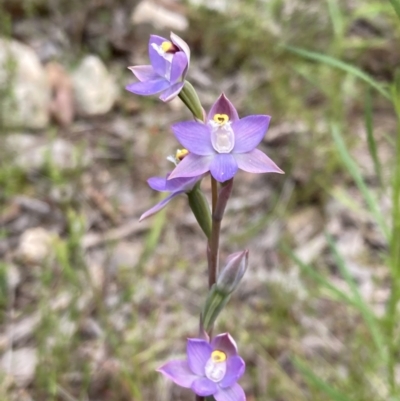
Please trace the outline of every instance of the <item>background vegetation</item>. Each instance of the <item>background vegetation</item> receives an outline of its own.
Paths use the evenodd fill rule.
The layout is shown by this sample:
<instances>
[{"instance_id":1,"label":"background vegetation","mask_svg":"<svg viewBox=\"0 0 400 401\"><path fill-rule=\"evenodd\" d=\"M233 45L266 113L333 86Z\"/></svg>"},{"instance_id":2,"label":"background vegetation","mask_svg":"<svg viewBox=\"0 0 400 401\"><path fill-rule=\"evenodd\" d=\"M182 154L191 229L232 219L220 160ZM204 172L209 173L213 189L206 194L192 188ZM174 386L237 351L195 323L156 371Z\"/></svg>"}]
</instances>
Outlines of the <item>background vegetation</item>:
<instances>
[{"instance_id":1,"label":"background vegetation","mask_svg":"<svg viewBox=\"0 0 400 401\"><path fill-rule=\"evenodd\" d=\"M248 369L241 381L249 400L300 401L355 401L400 400L399 308L400 274L400 8L399 1L334 1L255 0L228 2L223 12L188 4L161 3L189 20L189 29L179 33L194 49L189 79L196 87L207 109L223 90L243 114L267 113L273 117L263 148L287 174L283 176L238 174L223 229L223 255L242 247L250 249L250 269L217 325L218 332L228 331L236 338ZM49 149L40 164L28 169L17 160L33 150L9 150L6 139L22 130L2 127L0 141L0 353L0 398L6 400L192 400L192 393L165 382L155 370L163 361L184 352L185 338L195 336L202 298L207 284L204 240L182 197L157 216L140 224L136 220L157 198L146 185L146 178L168 172L165 157L177 147L168 128L171 122L190 118L179 102L163 105L155 99L141 99L122 91L112 112L93 118L78 117L64 128L54 122L35 133L39 144L50 144L60 137L73 145L74 164L64 167ZM27 38L55 40L46 29L55 25L69 40L56 59L71 72L85 54L99 54L122 87L133 79L125 67L145 61L148 33L168 34L168 29L159 29L149 24L131 24L129 17L136 4L126 1L2 1L0 34L27 42ZM11 85L2 85L0 101L13 96ZM33 255L25 251L27 244L35 248ZM124 18L112 23L122 11Z\"/></svg>"}]
</instances>

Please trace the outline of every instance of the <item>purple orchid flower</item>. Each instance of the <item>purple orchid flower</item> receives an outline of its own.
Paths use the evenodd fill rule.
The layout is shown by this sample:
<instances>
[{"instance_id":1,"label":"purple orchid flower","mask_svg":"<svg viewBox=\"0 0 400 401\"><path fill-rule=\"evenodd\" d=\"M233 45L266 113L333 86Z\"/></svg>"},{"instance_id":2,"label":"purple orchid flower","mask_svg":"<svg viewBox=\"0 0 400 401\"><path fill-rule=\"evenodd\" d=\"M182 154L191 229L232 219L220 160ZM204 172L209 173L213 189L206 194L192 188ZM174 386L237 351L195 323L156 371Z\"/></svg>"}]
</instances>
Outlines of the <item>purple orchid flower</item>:
<instances>
[{"instance_id":1,"label":"purple orchid flower","mask_svg":"<svg viewBox=\"0 0 400 401\"><path fill-rule=\"evenodd\" d=\"M256 148L264 137L269 125L271 116L265 115L252 115L239 119L237 111L230 101L222 94L213 105L207 117L206 123L194 121L181 122L172 125L172 129L177 139L190 153L172 172L168 179L183 177L192 177L210 171L211 175L219 182L224 182L232 178L239 169L252 173L284 173L268 156Z\"/></svg>"},{"instance_id":2,"label":"purple orchid flower","mask_svg":"<svg viewBox=\"0 0 400 401\"><path fill-rule=\"evenodd\" d=\"M190 388L199 396L214 396L216 401L245 401L246 397L242 387L236 383L243 374L245 370L245 363L242 358L238 355L236 343L228 333L217 335L210 343L203 339L199 339L195 338L187 340L187 360L173 360L168 362L157 370L170 379L181 387Z\"/></svg>"},{"instance_id":3,"label":"purple orchid flower","mask_svg":"<svg viewBox=\"0 0 400 401\"><path fill-rule=\"evenodd\" d=\"M147 181L150 187L156 191L165 192L169 192L171 194L141 215L139 221L151 216L159 211L165 207L172 199L181 194L186 193L191 191L195 185L204 175L187 178L179 178L168 180L169 174L167 174L166 177L152 177Z\"/></svg>"},{"instance_id":4,"label":"purple orchid flower","mask_svg":"<svg viewBox=\"0 0 400 401\"><path fill-rule=\"evenodd\" d=\"M160 99L166 103L176 97L182 89L184 85L184 80L189 66L190 56L190 50L186 42L172 32L169 40L155 35L150 36L148 48L151 65L143 65L128 67L140 82L129 84L125 89L136 94L146 96L156 94L162 92Z\"/></svg>"}]
</instances>

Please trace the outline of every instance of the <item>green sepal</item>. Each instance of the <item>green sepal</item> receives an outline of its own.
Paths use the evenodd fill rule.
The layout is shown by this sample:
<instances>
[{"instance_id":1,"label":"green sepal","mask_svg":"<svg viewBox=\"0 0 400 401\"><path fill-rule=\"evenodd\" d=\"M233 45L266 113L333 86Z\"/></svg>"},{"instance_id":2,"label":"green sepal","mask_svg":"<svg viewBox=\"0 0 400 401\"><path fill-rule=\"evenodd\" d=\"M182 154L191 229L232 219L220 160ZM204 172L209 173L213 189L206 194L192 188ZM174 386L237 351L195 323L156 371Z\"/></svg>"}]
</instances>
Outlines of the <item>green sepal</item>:
<instances>
[{"instance_id":1,"label":"green sepal","mask_svg":"<svg viewBox=\"0 0 400 401\"><path fill-rule=\"evenodd\" d=\"M184 86L179 94L180 98L189 110L191 111L195 118L201 121L204 121L204 112L199 98L196 91L192 85L189 81L185 81Z\"/></svg>"},{"instance_id":2,"label":"green sepal","mask_svg":"<svg viewBox=\"0 0 400 401\"><path fill-rule=\"evenodd\" d=\"M211 235L211 229L212 225L211 214L210 208L207 200L200 188L200 182L198 182L193 189L193 190L187 193L190 207L199 225L206 236L209 239Z\"/></svg>"},{"instance_id":3,"label":"green sepal","mask_svg":"<svg viewBox=\"0 0 400 401\"><path fill-rule=\"evenodd\" d=\"M206 302L202 314L202 320L204 328L207 332L211 329L217 318L220 313L230 299L230 294L222 291L214 284L211 288L208 294Z\"/></svg>"}]
</instances>

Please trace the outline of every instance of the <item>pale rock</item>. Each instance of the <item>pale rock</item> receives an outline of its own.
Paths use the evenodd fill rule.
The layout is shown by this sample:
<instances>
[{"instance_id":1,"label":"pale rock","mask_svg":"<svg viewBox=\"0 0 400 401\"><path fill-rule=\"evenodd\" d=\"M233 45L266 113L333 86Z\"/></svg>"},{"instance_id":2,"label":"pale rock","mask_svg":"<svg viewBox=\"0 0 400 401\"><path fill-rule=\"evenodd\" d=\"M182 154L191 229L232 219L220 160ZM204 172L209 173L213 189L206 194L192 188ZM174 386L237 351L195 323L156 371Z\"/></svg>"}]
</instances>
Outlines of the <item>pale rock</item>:
<instances>
[{"instance_id":1,"label":"pale rock","mask_svg":"<svg viewBox=\"0 0 400 401\"><path fill-rule=\"evenodd\" d=\"M14 160L15 164L26 172L33 170L39 170L47 163L59 169L64 170L73 169L78 167L87 165L91 158L88 149L82 154L75 148L73 144L64 139L58 138L52 141L44 142L36 137L35 135L22 133L17 133L7 136L5 143L7 150L15 155Z\"/></svg>"},{"instance_id":2,"label":"pale rock","mask_svg":"<svg viewBox=\"0 0 400 401\"><path fill-rule=\"evenodd\" d=\"M197 7L203 7L223 13L225 13L229 11L233 4L237 5L237 1L227 0L189 0L189 4L190 4Z\"/></svg>"},{"instance_id":3,"label":"pale rock","mask_svg":"<svg viewBox=\"0 0 400 401\"><path fill-rule=\"evenodd\" d=\"M37 351L33 348L28 347L15 350L11 349L6 352L3 356L0 361L0 370L4 371L8 375L12 377L17 386L21 387L25 387L31 383L34 377L35 372L38 361Z\"/></svg>"},{"instance_id":4,"label":"pale rock","mask_svg":"<svg viewBox=\"0 0 400 401\"><path fill-rule=\"evenodd\" d=\"M20 284L22 280L20 271L19 270L15 265L8 265L6 268L7 287L10 291L14 291Z\"/></svg>"},{"instance_id":5,"label":"pale rock","mask_svg":"<svg viewBox=\"0 0 400 401\"><path fill-rule=\"evenodd\" d=\"M12 128L24 127L34 129L41 129L46 127L49 121L50 89L46 74L35 52L29 47L17 41L8 39L0 38L0 87L2 90L9 91L10 95L4 96L1 102L3 125Z\"/></svg>"},{"instance_id":6,"label":"pale rock","mask_svg":"<svg viewBox=\"0 0 400 401\"><path fill-rule=\"evenodd\" d=\"M188 28L188 20L184 15L168 9L151 1L144 0L135 8L131 16L131 21L134 25L148 23L154 26L154 28L161 30L183 31Z\"/></svg>"},{"instance_id":7,"label":"pale rock","mask_svg":"<svg viewBox=\"0 0 400 401\"><path fill-rule=\"evenodd\" d=\"M74 118L74 106L72 82L70 77L62 65L56 62L50 62L45 67L45 69L51 89L52 96L50 106L51 115L56 122L62 126L67 126L71 124Z\"/></svg>"},{"instance_id":8,"label":"pale rock","mask_svg":"<svg viewBox=\"0 0 400 401\"><path fill-rule=\"evenodd\" d=\"M35 227L27 230L22 234L17 252L18 258L23 261L33 264L40 264L44 262L52 253L53 244L54 238L54 234L48 231L41 227Z\"/></svg>"},{"instance_id":9,"label":"pale rock","mask_svg":"<svg viewBox=\"0 0 400 401\"><path fill-rule=\"evenodd\" d=\"M34 333L38 326L41 320L40 314L37 312L29 316L23 318L17 322L12 324L8 327L7 334L13 344L20 342L33 337Z\"/></svg>"},{"instance_id":10,"label":"pale rock","mask_svg":"<svg viewBox=\"0 0 400 401\"><path fill-rule=\"evenodd\" d=\"M306 243L296 248L294 254L304 263L308 264L314 262L318 257L322 255L323 252L327 245L326 238L324 234L320 234L309 240L307 243Z\"/></svg>"},{"instance_id":11,"label":"pale rock","mask_svg":"<svg viewBox=\"0 0 400 401\"><path fill-rule=\"evenodd\" d=\"M107 69L103 62L97 56L91 55L87 55L82 61L76 70L72 73L72 81L74 92L74 96L77 113L84 116L90 116L106 114L113 108L118 96L118 88L114 79Z\"/></svg>"}]
</instances>

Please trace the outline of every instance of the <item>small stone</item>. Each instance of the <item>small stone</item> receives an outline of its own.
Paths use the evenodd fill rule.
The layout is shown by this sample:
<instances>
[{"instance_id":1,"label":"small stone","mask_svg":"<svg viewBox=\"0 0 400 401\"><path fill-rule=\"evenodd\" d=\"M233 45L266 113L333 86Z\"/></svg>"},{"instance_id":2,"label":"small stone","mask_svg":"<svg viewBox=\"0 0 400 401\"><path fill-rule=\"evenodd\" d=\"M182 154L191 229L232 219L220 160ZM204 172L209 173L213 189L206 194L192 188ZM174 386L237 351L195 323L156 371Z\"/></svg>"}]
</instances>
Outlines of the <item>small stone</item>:
<instances>
[{"instance_id":1,"label":"small stone","mask_svg":"<svg viewBox=\"0 0 400 401\"><path fill-rule=\"evenodd\" d=\"M79 332L82 336L83 338L88 340L91 339L96 339L100 338L104 336L104 332L103 330L97 321L92 318L87 318L80 323L79 328Z\"/></svg>"},{"instance_id":2,"label":"small stone","mask_svg":"<svg viewBox=\"0 0 400 401\"><path fill-rule=\"evenodd\" d=\"M67 126L71 124L74 118L74 104L72 83L70 78L63 66L56 62L49 62L45 68L46 72L51 89L52 96L50 106L51 117L59 124L62 126Z\"/></svg>"},{"instance_id":3,"label":"small stone","mask_svg":"<svg viewBox=\"0 0 400 401\"><path fill-rule=\"evenodd\" d=\"M135 8L130 19L134 25L148 23L154 26L154 28L162 30L185 31L188 27L188 21L186 17L180 13L174 11L166 8L151 1L144 0Z\"/></svg>"},{"instance_id":4,"label":"small stone","mask_svg":"<svg viewBox=\"0 0 400 401\"><path fill-rule=\"evenodd\" d=\"M79 114L85 116L90 116L106 114L113 108L118 96L118 88L113 78L102 61L97 56L89 55L84 58L78 67L73 73L72 78L76 108Z\"/></svg>"},{"instance_id":5,"label":"small stone","mask_svg":"<svg viewBox=\"0 0 400 401\"><path fill-rule=\"evenodd\" d=\"M34 333L40 322L41 318L39 313L33 313L35 314L25 317L9 326L9 329L7 333L13 344L20 342L33 337Z\"/></svg>"},{"instance_id":6,"label":"small stone","mask_svg":"<svg viewBox=\"0 0 400 401\"><path fill-rule=\"evenodd\" d=\"M34 377L35 372L38 361L37 352L34 348L27 347L16 350L11 349L6 352L3 356L0 361L0 370L2 370L14 379L14 381L18 387L25 387L31 383Z\"/></svg>"},{"instance_id":7,"label":"small stone","mask_svg":"<svg viewBox=\"0 0 400 401\"><path fill-rule=\"evenodd\" d=\"M7 150L15 155L14 160L16 165L26 172L40 169L48 163L54 167L63 170L73 169L78 167L87 165L90 159L89 151L87 149L82 156L73 144L66 140L58 138L50 142L43 142L34 135L22 133L17 133L7 136L5 143Z\"/></svg>"},{"instance_id":8,"label":"small stone","mask_svg":"<svg viewBox=\"0 0 400 401\"><path fill-rule=\"evenodd\" d=\"M22 261L32 264L40 264L44 262L52 253L52 244L54 240L54 234L48 231L41 227L35 227L27 230L23 233L20 239L20 243L17 252L18 258Z\"/></svg>"},{"instance_id":9,"label":"small stone","mask_svg":"<svg viewBox=\"0 0 400 401\"><path fill-rule=\"evenodd\" d=\"M189 4L196 7L203 7L223 13L229 12L229 8L231 4L230 0L189 0Z\"/></svg>"},{"instance_id":10,"label":"small stone","mask_svg":"<svg viewBox=\"0 0 400 401\"><path fill-rule=\"evenodd\" d=\"M21 274L17 267L14 265L8 265L6 268L7 284L9 291L13 291L20 285L21 281Z\"/></svg>"},{"instance_id":11,"label":"small stone","mask_svg":"<svg viewBox=\"0 0 400 401\"><path fill-rule=\"evenodd\" d=\"M0 89L6 93L2 100L2 124L6 127L18 128L23 127L35 129L41 129L46 127L49 121L50 87L44 69L41 64L39 58L31 48L17 41L8 39L0 38Z\"/></svg>"}]
</instances>

